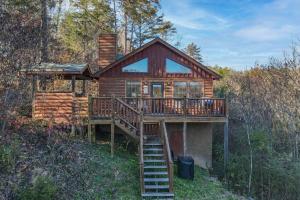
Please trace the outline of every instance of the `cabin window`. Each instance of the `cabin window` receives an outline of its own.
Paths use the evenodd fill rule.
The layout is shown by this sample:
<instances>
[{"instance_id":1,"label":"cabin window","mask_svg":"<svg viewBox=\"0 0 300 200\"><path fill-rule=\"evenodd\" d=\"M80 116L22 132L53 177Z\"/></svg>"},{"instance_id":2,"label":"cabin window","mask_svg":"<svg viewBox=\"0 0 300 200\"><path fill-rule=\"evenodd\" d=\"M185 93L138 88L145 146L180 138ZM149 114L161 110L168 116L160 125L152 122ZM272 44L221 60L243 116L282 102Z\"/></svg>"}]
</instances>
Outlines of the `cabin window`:
<instances>
[{"instance_id":1,"label":"cabin window","mask_svg":"<svg viewBox=\"0 0 300 200\"><path fill-rule=\"evenodd\" d=\"M134 63L128 65L122 68L122 72L133 72L144 73L148 72L148 58L144 58L146 59L143 59Z\"/></svg>"},{"instance_id":2,"label":"cabin window","mask_svg":"<svg viewBox=\"0 0 300 200\"><path fill-rule=\"evenodd\" d=\"M187 94L187 82L174 82L174 94L173 96L177 98L182 98L186 96Z\"/></svg>"},{"instance_id":3,"label":"cabin window","mask_svg":"<svg viewBox=\"0 0 300 200\"><path fill-rule=\"evenodd\" d=\"M191 70L188 68L172 60L168 59L166 59L166 72L169 73L185 73L183 74L191 73Z\"/></svg>"},{"instance_id":4,"label":"cabin window","mask_svg":"<svg viewBox=\"0 0 300 200\"><path fill-rule=\"evenodd\" d=\"M141 82L139 81L126 81L126 97L140 97L141 95Z\"/></svg>"},{"instance_id":5,"label":"cabin window","mask_svg":"<svg viewBox=\"0 0 300 200\"><path fill-rule=\"evenodd\" d=\"M203 88L201 83L197 82L190 82L189 85L189 97L192 98L199 98L203 96Z\"/></svg>"},{"instance_id":6,"label":"cabin window","mask_svg":"<svg viewBox=\"0 0 300 200\"><path fill-rule=\"evenodd\" d=\"M199 98L203 96L203 88L201 83L197 82L174 82L174 92L173 96L177 98L189 97L190 98Z\"/></svg>"}]
</instances>

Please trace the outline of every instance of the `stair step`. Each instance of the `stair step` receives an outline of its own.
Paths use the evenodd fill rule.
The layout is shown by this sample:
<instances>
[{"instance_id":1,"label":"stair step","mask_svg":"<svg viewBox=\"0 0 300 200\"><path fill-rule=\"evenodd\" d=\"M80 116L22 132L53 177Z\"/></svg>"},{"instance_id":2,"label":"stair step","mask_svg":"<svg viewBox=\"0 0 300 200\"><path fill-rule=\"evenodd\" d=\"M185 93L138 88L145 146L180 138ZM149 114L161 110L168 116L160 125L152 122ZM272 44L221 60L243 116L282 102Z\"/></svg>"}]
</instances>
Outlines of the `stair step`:
<instances>
[{"instance_id":1,"label":"stair step","mask_svg":"<svg viewBox=\"0 0 300 200\"><path fill-rule=\"evenodd\" d=\"M161 148L144 148L144 151L163 151L163 149Z\"/></svg>"},{"instance_id":2,"label":"stair step","mask_svg":"<svg viewBox=\"0 0 300 200\"><path fill-rule=\"evenodd\" d=\"M153 157L160 157L164 156L164 154L160 154L159 153L155 154L144 154L144 156Z\"/></svg>"},{"instance_id":3,"label":"stair step","mask_svg":"<svg viewBox=\"0 0 300 200\"><path fill-rule=\"evenodd\" d=\"M156 165L152 166L154 165L150 165L148 166L144 166L144 169L167 169L167 166L166 165L154 166Z\"/></svg>"},{"instance_id":4,"label":"stair step","mask_svg":"<svg viewBox=\"0 0 300 200\"><path fill-rule=\"evenodd\" d=\"M165 192L156 193L148 192L150 193L146 192L148 193L144 193L143 192L142 197L174 197L174 194L173 193Z\"/></svg>"},{"instance_id":5,"label":"stair step","mask_svg":"<svg viewBox=\"0 0 300 200\"><path fill-rule=\"evenodd\" d=\"M144 172L144 175L168 175L168 172L161 171L159 172Z\"/></svg>"},{"instance_id":6,"label":"stair step","mask_svg":"<svg viewBox=\"0 0 300 200\"><path fill-rule=\"evenodd\" d=\"M169 182L169 178L144 178L144 182Z\"/></svg>"},{"instance_id":7,"label":"stair step","mask_svg":"<svg viewBox=\"0 0 300 200\"><path fill-rule=\"evenodd\" d=\"M163 163L167 161L164 160L144 160L145 163Z\"/></svg>"},{"instance_id":8,"label":"stair step","mask_svg":"<svg viewBox=\"0 0 300 200\"><path fill-rule=\"evenodd\" d=\"M147 189L169 189L169 185L145 185L144 188Z\"/></svg>"},{"instance_id":9,"label":"stair step","mask_svg":"<svg viewBox=\"0 0 300 200\"><path fill-rule=\"evenodd\" d=\"M162 146L162 144L158 143L145 143L144 146Z\"/></svg>"}]
</instances>

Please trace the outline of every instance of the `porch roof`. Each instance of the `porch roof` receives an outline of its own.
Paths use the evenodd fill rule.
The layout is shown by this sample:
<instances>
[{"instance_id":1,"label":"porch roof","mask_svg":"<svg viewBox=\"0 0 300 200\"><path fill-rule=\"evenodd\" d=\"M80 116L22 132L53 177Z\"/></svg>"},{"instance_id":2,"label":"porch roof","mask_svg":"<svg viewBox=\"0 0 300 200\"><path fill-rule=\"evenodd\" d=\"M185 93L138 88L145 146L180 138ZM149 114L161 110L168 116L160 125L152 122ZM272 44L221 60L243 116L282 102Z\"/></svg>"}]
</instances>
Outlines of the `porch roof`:
<instances>
[{"instance_id":1,"label":"porch roof","mask_svg":"<svg viewBox=\"0 0 300 200\"><path fill-rule=\"evenodd\" d=\"M93 79L93 75L91 70L88 64L84 63L85 64L79 64L69 63L65 64L49 63L39 63L41 64L31 66L27 69L20 70L28 75L50 75L52 76L57 75L61 75L66 79L70 79L73 77L71 76L76 76L77 79Z\"/></svg>"}]
</instances>

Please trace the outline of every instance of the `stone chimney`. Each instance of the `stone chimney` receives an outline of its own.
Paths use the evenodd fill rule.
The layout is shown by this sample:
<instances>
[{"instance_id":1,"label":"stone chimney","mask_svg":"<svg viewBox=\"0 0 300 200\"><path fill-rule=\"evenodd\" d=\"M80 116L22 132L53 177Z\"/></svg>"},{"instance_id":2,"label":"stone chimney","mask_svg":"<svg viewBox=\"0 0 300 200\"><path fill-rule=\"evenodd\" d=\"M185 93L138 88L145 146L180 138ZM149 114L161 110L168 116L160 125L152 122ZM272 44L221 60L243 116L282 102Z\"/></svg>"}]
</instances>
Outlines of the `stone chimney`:
<instances>
[{"instance_id":1,"label":"stone chimney","mask_svg":"<svg viewBox=\"0 0 300 200\"><path fill-rule=\"evenodd\" d=\"M116 60L117 44L117 35L115 34L101 34L99 37L99 54L98 65L100 70L107 66Z\"/></svg>"}]
</instances>

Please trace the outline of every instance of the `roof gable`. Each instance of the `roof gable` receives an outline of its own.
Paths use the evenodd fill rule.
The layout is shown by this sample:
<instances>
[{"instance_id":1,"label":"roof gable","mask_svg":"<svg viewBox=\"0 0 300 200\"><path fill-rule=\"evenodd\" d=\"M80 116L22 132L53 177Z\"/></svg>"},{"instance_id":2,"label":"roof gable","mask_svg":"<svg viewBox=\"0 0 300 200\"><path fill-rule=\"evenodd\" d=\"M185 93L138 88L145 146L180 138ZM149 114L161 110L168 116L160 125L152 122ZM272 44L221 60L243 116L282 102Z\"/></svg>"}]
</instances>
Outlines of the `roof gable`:
<instances>
[{"instance_id":1,"label":"roof gable","mask_svg":"<svg viewBox=\"0 0 300 200\"><path fill-rule=\"evenodd\" d=\"M199 68L203 71L204 71L208 74L214 79L218 79L222 77L221 76L215 72L211 70L207 67L197 61L183 52L179 50L163 40L159 38L157 38L145 44L139 48L126 55L118 60L117 60L101 70L94 75L96 76L100 76L106 72L117 66L121 63L129 59L130 59L137 54L147 49L156 44L158 44L162 45L166 48L173 53L177 54L178 56L183 58L187 60L191 63Z\"/></svg>"}]
</instances>

